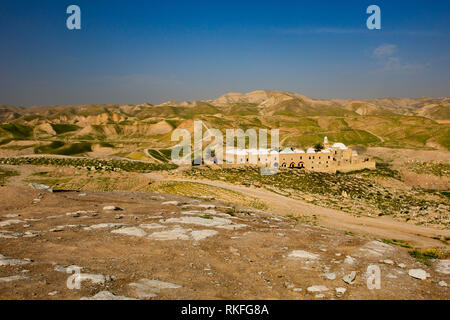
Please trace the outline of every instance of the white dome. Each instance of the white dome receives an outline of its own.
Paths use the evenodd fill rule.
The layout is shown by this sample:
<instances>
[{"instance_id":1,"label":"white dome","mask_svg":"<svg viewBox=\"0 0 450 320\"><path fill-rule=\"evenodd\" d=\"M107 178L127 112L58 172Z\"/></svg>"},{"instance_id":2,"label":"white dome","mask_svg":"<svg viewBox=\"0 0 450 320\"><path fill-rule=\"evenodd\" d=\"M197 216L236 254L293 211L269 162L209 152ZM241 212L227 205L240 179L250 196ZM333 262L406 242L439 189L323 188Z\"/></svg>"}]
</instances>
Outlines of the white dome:
<instances>
[{"instance_id":1,"label":"white dome","mask_svg":"<svg viewBox=\"0 0 450 320\"><path fill-rule=\"evenodd\" d=\"M307 153L315 153L315 149L313 148L308 148L306 152Z\"/></svg>"},{"instance_id":2,"label":"white dome","mask_svg":"<svg viewBox=\"0 0 450 320\"><path fill-rule=\"evenodd\" d=\"M332 152L328 149L324 149L320 151L322 152L320 153L330 153Z\"/></svg>"},{"instance_id":3,"label":"white dome","mask_svg":"<svg viewBox=\"0 0 450 320\"><path fill-rule=\"evenodd\" d=\"M336 148L338 148L344 150L348 149L347 148L343 143L336 143L331 147Z\"/></svg>"},{"instance_id":4,"label":"white dome","mask_svg":"<svg viewBox=\"0 0 450 320\"><path fill-rule=\"evenodd\" d=\"M277 153L279 152L274 150L269 153L271 154L279 154Z\"/></svg>"},{"instance_id":5,"label":"white dome","mask_svg":"<svg viewBox=\"0 0 450 320\"><path fill-rule=\"evenodd\" d=\"M299 149L295 149L294 152L295 153L305 153L304 150Z\"/></svg>"}]
</instances>

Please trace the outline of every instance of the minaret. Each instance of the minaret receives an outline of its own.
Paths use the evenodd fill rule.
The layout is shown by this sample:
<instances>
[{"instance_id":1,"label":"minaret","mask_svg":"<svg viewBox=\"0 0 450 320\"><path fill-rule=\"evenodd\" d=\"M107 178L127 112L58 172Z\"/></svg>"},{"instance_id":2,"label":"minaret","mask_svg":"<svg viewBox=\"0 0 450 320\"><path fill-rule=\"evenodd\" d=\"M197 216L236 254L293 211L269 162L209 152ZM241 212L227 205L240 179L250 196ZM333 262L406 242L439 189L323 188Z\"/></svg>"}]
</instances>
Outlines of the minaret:
<instances>
[{"instance_id":1,"label":"minaret","mask_svg":"<svg viewBox=\"0 0 450 320\"><path fill-rule=\"evenodd\" d=\"M324 139L324 144L323 142L324 148L329 148L330 147L329 142L327 136L325 136Z\"/></svg>"}]
</instances>

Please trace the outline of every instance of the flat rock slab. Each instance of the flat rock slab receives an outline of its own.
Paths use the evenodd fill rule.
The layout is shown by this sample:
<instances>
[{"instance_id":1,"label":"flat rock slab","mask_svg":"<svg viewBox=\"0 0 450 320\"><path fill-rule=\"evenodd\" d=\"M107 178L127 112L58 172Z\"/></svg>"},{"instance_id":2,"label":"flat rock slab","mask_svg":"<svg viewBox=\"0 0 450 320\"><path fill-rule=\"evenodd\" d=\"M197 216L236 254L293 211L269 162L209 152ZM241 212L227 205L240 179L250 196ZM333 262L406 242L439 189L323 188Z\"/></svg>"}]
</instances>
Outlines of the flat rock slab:
<instances>
[{"instance_id":1,"label":"flat rock slab","mask_svg":"<svg viewBox=\"0 0 450 320\"><path fill-rule=\"evenodd\" d=\"M290 258L294 258L311 260L315 260L320 259L320 255L318 254L311 253L303 250L294 250L287 256Z\"/></svg>"},{"instance_id":2,"label":"flat rock slab","mask_svg":"<svg viewBox=\"0 0 450 320\"><path fill-rule=\"evenodd\" d=\"M247 225L236 224L229 219L216 217L205 218L199 217L192 217L188 216L190 217L172 218L168 219L159 221L162 223L175 223L190 224L210 227L214 227L228 229L232 229L232 230L241 228Z\"/></svg>"},{"instance_id":3,"label":"flat rock slab","mask_svg":"<svg viewBox=\"0 0 450 320\"><path fill-rule=\"evenodd\" d=\"M180 227L176 227L171 230L156 232L155 232L151 234L147 237L148 239L157 240L190 240L190 236L187 233L192 230L190 229L185 229Z\"/></svg>"},{"instance_id":4,"label":"flat rock slab","mask_svg":"<svg viewBox=\"0 0 450 320\"><path fill-rule=\"evenodd\" d=\"M421 269L410 269L408 272L408 274L412 277L417 279L424 280L428 277L429 277L429 275L425 270Z\"/></svg>"},{"instance_id":5,"label":"flat rock slab","mask_svg":"<svg viewBox=\"0 0 450 320\"><path fill-rule=\"evenodd\" d=\"M147 299L156 297L157 295L154 291L156 290L155 289L146 285L139 283L130 283L129 286L130 287L134 290L135 295L140 299Z\"/></svg>"},{"instance_id":6,"label":"flat rock slab","mask_svg":"<svg viewBox=\"0 0 450 320\"><path fill-rule=\"evenodd\" d=\"M151 280L143 278L139 280L139 283L143 284L149 287L154 288L161 290L164 289L177 289L182 287L182 286L177 284L166 282L161 281L157 280Z\"/></svg>"},{"instance_id":7,"label":"flat rock slab","mask_svg":"<svg viewBox=\"0 0 450 320\"><path fill-rule=\"evenodd\" d=\"M322 292L330 290L325 286L321 285L314 285L316 286L311 286L307 288L307 291L313 293L318 292Z\"/></svg>"},{"instance_id":8,"label":"flat rock slab","mask_svg":"<svg viewBox=\"0 0 450 320\"><path fill-rule=\"evenodd\" d=\"M17 276L4 277L0 278L0 283L17 281L20 280L24 280L29 279L29 277L16 275Z\"/></svg>"},{"instance_id":9,"label":"flat rock slab","mask_svg":"<svg viewBox=\"0 0 450 320\"><path fill-rule=\"evenodd\" d=\"M111 228L115 228L125 226L125 224L119 223L100 223L102 224L98 224L92 225L88 227L84 227L84 230L88 230L86 231L93 230L102 229Z\"/></svg>"},{"instance_id":10,"label":"flat rock slab","mask_svg":"<svg viewBox=\"0 0 450 320\"><path fill-rule=\"evenodd\" d=\"M0 266L14 266L25 265L31 263L31 262L26 260L12 259L0 259Z\"/></svg>"},{"instance_id":11,"label":"flat rock slab","mask_svg":"<svg viewBox=\"0 0 450 320\"><path fill-rule=\"evenodd\" d=\"M197 230L191 232L191 237L196 241L202 240L209 237L214 236L218 234L218 232L214 230Z\"/></svg>"},{"instance_id":12,"label":"flat rock slab","mask_svg":"<svg viewBox=\"0 0 450 320\"><path fill-rule=\"evenodd\" d=\"M100 274L94 274L80 273L78 276L78 278L80 282L85 281L89 281L95 284L105 284L106 282L106 278L104 275Z\"/></svg>"},{"instance_id":13,"label":"flat rock slab","mask_svg":"<svg viewBox=\"0 0 450 320\"><path fill-rule=\"evenodd\" d=\"M359 249L359 253L365 256L377 258L382 257L385 255L392 254L395 250L392 246L384 243L380 241L373 241L366 243L364 246Z\"/></svg>"},{"instance_id":14,"label":"flat rock slab","mask_svg":"<svg viewBox=\"0 0 450 320\"><path fill-rule=\"evenodd\" d=\"M165 201L167 202L163 202L162 205L168 205L181 206L181 202L177 201Z\"/></svg>"},{"instance_id":15,"label":"flat rock slab","mask_svg":"<svg viewBox=\"0 0 450 320\"><path fill-rule=\"evenodd\" d=\"M160 229L165 228L167 227L160 224L154 223L150 224L140 224L139 227L146 229Z\"/></svg>"},{"instance_id":16,"label":"flat rock slab","mask_svg":"<svg viewBox=\"0 0 450 320\"><path fill-rule=\"evenodd\" d=\"M102 291L91 297L84 297L79 300L138 300L136 299L124 296L117 296L112 293L108 291Z\"/></svg>"},{"instance_id":17,"label":"flat rock slab","mask_svg":"<svg viewBox=\"0 0 450 320\"><path fill-rule=\"evenodd\" d=\"M147 238L153 240L162 240L160 241L169 240L191 240L198 241L218 234L218 232L214 230L210 230L206 229L202 230L197 230L193 231L192 229L187 229L177 226L170 230L161 231L150 234Z\"/></svg>"},{"instance_id":18,"label":"flat rock slab","mask_svg":"<svg viewBox=\"0 0 450 320\"><path fill-rule=\"evenodd\" d=\"M16 219L9 219L11 220L7 220L0 222L0 227L4 227L16 224L20 224L25 222L24 221Z\"/></svg>"},{"instance_id":19,"label":"flat rock slab","mask_svg":"<svg viewBox=\"0 0 450 320\"><path fill-rule=\"evenodd\" d=\"M108 211L122 211L123 209L119 207L115 206L107 206L103 207L103 210Z\"/></svg>"},{"instance_id":20,"label":"flat rock slab","mask_svg":"<svg viewBox=\"0 0 450 320\"><path fill-rule=\"evenodd\" d=\"M329 280L335 280L336 278L336 273L326 273L319 275Z\"/></svg>"},{"instance_id":21,"label":"flat rock slab","mask_svg":"<svg viewBox=\"0 0 450 320\"><path fill-rule=\"evenodd\" d=\"M440 260L436 262L435 270L440 273L445 274L450 274L450 260Z\"/></svg>"},{"instance_id":22,"label":"flat rock slab","mask_svg":"<svg viewBox=\"0 0 450 320\"><path fill-rule=\"evenodd\" d=\"M111 233L127 235L132 236L140 237L144 237L148 234L145 231L139 228L135 227L127 227L123 228L111 231Z\"/></svg>"}]
</instances>

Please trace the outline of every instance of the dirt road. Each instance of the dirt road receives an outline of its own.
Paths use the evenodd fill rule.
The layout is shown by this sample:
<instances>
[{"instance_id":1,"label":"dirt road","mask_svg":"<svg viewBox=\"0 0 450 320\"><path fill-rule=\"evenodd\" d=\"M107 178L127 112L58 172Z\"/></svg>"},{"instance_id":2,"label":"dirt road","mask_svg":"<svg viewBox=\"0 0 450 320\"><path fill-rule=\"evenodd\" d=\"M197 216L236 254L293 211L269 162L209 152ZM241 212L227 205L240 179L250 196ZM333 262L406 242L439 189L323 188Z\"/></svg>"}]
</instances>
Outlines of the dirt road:
<instances>
[{"instance_id":1,"label":"dirt road","mask_svg":"<svg viewBox=\"0 0 450 320\"><path fill-rule=\"evenodd\" d=\"M320 225L338 230L347 231L364 235L370 235L378 238L387 239L395 239L409 242L415 246L420 248L433 247L442 247L444 243L432 238L441 236L450 237L450 230L440 230L406 223L395 220L387 216L373 218L369 217L356 217L344 212L307 203L303 201L283 196L262 188L248 187L219 181L201 180L183 179L158 173L152 173L146 175L155 180L159 180L183 182L195 182L239 192L258 199L266 203L271 213L284 216L290 215L297 216L316 216L318 225Z\"/></svg>"}]
</instances>

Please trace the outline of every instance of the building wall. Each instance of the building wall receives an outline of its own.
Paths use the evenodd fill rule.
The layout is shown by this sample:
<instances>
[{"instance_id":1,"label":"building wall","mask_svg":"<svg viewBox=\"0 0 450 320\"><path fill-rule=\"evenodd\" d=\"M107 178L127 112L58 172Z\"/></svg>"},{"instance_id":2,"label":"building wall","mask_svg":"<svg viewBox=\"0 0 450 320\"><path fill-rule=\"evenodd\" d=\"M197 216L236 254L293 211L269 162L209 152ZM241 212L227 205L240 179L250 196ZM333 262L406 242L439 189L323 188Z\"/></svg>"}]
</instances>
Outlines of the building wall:
<instances>
[{"instance_id":1,"label":"building wall","mask_svg":"<svg viewBox=\"0 0 450 320\"><path fill-rule=\"evenodd\" d=\"M312 171L326 172L347 171L366 169L375 169L375 162L357 155L355 151L350 148L343 150L339 148L330 148L331 152L327 153L289 153L267 154L262 154L238 155L234 155L234 164L225 163L224 166L250 166L271 167L302 168Z\"/></svg>"}]
</instances>

